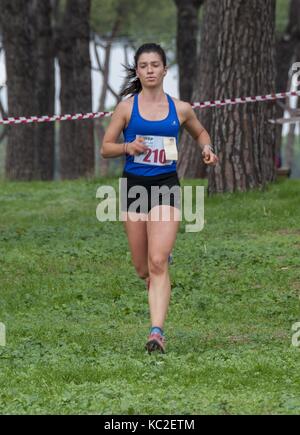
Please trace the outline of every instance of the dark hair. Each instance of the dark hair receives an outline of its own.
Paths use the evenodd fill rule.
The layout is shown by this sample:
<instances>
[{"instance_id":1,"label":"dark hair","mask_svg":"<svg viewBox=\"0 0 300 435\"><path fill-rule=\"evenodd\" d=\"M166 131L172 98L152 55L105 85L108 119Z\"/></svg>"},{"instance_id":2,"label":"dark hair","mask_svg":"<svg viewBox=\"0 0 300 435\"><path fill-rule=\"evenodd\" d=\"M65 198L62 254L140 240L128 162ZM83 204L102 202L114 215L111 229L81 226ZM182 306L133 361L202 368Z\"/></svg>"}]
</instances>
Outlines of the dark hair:
<instances>
[{"instance_id":1,"label":"dark hair","mask_svg":"<svg viewBox=\"0 0 300 435\"><path fill-rule=\"evenodd\" d=\"M140 80L136 75L136 71L138 63L139 58L143 53L147 53L154 52L159 54L163 62L164 68L167 62L166 60L166 56L165 52L161 46L157 44L153 43L146 43L138 48L135 54L134 58L135 64L131 66L122 65L125 69L127 73L127 76L121 89L120 94L121 97L138 93L142 90L142 86Z\"/></svg>"}]
</instances>

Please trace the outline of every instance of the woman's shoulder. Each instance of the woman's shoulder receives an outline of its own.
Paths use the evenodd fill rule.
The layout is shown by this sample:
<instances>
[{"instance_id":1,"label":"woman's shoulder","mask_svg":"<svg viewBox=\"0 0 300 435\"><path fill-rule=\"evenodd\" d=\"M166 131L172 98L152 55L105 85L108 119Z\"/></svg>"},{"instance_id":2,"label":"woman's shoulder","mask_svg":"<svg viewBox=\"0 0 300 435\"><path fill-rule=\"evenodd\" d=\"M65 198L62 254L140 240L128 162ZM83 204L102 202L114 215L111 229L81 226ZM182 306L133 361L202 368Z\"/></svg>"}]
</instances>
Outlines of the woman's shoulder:
<instances>
[{"instance_id":1,"label":"woman's shoulder","mask_svg":"<svg viewBox=\"0 0 300 435\"><path fill-rule=\"evenodd\" d=\"M169 96L172 98L177 110L177 108L183 111L186 111L190 109L191 108L191 104L190 103L176 98L172 96Z\"/></svg>"},{"instance_id":2,"label":"woman's shoulder","mask_svg":"<svg viewBox=\"0 0 300 435\"><path fill-rule=\"evenodd\" d=\"M134 100L134 96L132 96L120 101L116 106L114 112L117 115L122 116L126 118L128 118L128 115L131 113L133 105Z\"/></svg>"},{"instance_id":3,"label":"woman's shoulder","mask_svg":"<svg viewBox=\"0 0 300 435\"><path fill-rule=\"evenodd\" d=\"M177 113L179 114L183 121L187 116L190 110L192 110L192 107L190 103L176 98L172 96L170 96L174 102Z\"/></svg>"},{"instance_id":4,"label":"woman's shoulder","mask_svg":"<svg viewBox=\"0 0 300 435\"><path fill-rule=\"evenodd\" d=\"M134 96L130 96L132 97L127 97L127 98L119 102L117 106L119 108L122 110L127 110L132 107L134 100Z\"/></svg>"}]
</instances>

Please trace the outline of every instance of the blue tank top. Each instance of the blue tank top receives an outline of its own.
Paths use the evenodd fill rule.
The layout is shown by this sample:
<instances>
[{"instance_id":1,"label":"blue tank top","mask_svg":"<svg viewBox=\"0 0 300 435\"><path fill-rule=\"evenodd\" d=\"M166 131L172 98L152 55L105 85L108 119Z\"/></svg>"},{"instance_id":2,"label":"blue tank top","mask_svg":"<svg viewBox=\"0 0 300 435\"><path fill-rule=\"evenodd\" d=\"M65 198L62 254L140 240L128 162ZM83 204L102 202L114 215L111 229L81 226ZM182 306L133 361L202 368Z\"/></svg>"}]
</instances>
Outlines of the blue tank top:
<instances>
[{"instance_id":1,"label":"blue tank top","mask_svg":"<svg viewBox=\"0 0 300 435\"><path fill-rule=\"evenodd\" d=\"M169 104L169 114L165 119L156 121L147 120L141 117L138 106L138 94L134 94L134 98L133 107L129 124L123 131L125 142L131 142L135 140L137 135L159 136L174 137L176 138L176 142L178 145L178 138L180 127L180 122L178 118L174 102L170 96L166 94ZM127 155L124 170L126 172L141 176L153 176L163 174L170 172L176 172L177 164L176 166L176 161L169 162L160 166L159 165L139 163L134 161L134 156Z\"/></svg>"}]
</instances>

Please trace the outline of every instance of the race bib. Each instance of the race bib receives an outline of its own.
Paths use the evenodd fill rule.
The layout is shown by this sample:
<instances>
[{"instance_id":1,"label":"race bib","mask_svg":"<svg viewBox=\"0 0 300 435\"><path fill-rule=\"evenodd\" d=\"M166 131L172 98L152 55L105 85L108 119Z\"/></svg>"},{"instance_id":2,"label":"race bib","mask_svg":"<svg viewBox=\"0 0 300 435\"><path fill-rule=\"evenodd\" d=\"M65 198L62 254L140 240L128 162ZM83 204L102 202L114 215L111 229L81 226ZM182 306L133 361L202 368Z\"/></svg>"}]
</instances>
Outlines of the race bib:
<instances>
[{"instance_id":1,"label":"race bib","mask_svg":"<svg viewBox=\"0 0 300 435\"><path fill-rule=\"evenodd\" d=\"M178 160L178 153L176 143L176 138L172 137L165 137L163 138L165 153L167 161L168 160Z\"/></svg>"},{"instance_id":2,"label":"race bib","mask_svg":"<svg viewBox=\"0 0 300 435\"><path fill-rule=\"evenodd\" d=\"M169 165L173 164L173 161L178 159L178 156L176 144L176 138L172 137L156 136L137 135L136 138L140 137L144 138L145 144L148 148L147 152L140 155L134 156L134 162L137 163L152 165L161 166Z\"/></svg>"}]
</instances>

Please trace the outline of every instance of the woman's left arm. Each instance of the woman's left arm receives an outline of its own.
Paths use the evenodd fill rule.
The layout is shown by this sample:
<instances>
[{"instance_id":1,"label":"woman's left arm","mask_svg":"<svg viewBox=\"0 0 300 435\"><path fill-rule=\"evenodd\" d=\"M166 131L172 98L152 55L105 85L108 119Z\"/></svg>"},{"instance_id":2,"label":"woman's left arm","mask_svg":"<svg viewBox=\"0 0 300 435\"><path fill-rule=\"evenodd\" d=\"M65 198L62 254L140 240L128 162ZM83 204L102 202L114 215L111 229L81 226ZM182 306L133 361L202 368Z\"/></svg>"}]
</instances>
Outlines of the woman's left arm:
<instances>
[{"instance_id":1,"label":"woman's left arm","mask_svg":"<svg viewBox=\"0 0 300 435\"><path fill-rule=\"evenodd\" d=\"M189 103L182 103L182 106L184 114L184 119L183 126L189 133L194 139L200 147L202 151L203 160L205 164L211 165L215 165L218 161L218 157L214 153L213 146L212 146L210 137L208 133L197 118L195 113L193 109Z\"/></svg>"}]
</instances>

